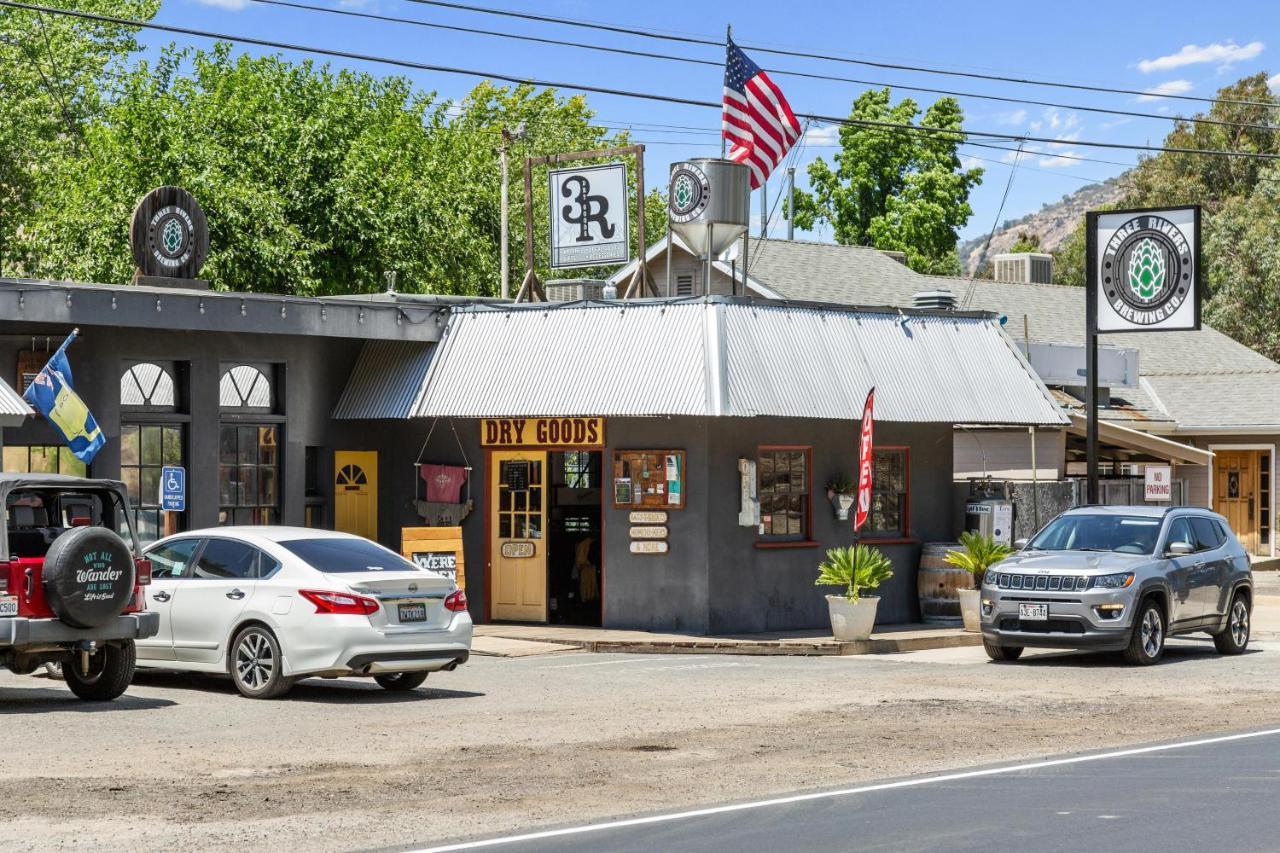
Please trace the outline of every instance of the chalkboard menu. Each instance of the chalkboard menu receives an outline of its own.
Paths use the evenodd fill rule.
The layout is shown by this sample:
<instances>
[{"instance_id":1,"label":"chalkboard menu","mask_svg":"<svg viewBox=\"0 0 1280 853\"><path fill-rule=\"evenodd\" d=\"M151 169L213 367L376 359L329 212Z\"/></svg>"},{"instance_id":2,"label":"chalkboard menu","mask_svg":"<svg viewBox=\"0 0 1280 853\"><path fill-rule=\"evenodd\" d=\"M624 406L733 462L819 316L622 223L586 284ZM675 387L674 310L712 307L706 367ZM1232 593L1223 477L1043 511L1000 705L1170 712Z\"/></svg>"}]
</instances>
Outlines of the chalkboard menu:
<instances>
[{"instance_id":1,"label":"chalkboard menu","mask_svg":"<svg viewBox=\"0 0 1280 853\"><path fill-rule=\"evenodd\" d=\"M613 467L614 508L629 508L660 507L666 509L680 509L685 507L685 452L678 450L622 450L614 452Z\"/></svg>"}]
</instances>

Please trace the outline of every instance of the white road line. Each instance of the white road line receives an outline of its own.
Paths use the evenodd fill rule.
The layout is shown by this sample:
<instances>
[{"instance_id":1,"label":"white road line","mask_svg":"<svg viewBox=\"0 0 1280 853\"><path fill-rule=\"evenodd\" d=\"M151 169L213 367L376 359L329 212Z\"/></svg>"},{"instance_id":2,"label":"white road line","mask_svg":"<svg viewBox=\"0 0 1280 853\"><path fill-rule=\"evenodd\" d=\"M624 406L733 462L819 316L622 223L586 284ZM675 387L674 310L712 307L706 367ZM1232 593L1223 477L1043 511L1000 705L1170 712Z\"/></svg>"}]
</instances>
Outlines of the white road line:
<instances>
[{"instance_id":1,"label":"white road line","mask_svg":"<svg viewBox=\"0 0 1280 853\"><path fill-rule=\"evenodd\" d=\"M618 660L611 660L572 664L566 664L549 666L540 668L573 668L610 665L636 663L649 663L655 660L664 659L660 656L652 656L650 657L633 658Z\"/></svg>"},{"instance_id":2,"label":"white road line","mask_svg":"<svg viewBox=\"0 0 1280 853\"><path fill-rule=\"evenodd\" d=\"M830 791L810 793L638 818L625 819L593 824L413 850L408 853L445 853L494 847L524 842L579 835L615 829L664 823L688 819L868 793L1028 771L1236 741L1262 737L1280 735L1280 728L1213 737L1175 743L1123 749L1111 752L1037 761L1008 766L922 777Z\"/></svg>"}]
</instances>

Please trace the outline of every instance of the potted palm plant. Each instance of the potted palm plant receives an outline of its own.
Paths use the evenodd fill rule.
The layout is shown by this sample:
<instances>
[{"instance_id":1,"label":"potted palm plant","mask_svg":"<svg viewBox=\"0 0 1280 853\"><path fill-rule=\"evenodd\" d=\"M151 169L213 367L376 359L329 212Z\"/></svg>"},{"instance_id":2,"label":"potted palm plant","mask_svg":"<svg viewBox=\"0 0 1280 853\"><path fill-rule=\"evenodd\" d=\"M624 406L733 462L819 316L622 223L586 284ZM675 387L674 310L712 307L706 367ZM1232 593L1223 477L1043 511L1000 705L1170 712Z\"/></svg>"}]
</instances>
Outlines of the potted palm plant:
<instances>
[{"instance_id":1,"label":"potted palm plant","mask_svg":"<svg viewBox=\"0 0 1280 853\"><path fill-rule=\"evenodd\" d=\"M971 632L980 632L980 602L982 581L988 568L1011 554L1011 546L974 531L967 531L959 537L964 550L951 550L943 557L946 563L970 572L973 576L975 588L958 590L962 617L965 630Z\"/></svg>"},{"instance_id":2,"label":"potted palm plant","mask_svg":"<svg viewBox=\"0 0 1280 853\"><path fill-rule=\"evenodd\" d=\"M814 585L845 587L843 595L826 595L834 638L840 641L868 640L874 625L879 597L861 595L862 590L873 590L893 574L891 561L876 548L859 544L827 550L826 558L819 566L819 575Z\"/></svg>"},{"instance_id":3,"label":"potted palm plant","mask_svg":"<svg viewBox=\"0 0 1280 853\"><path fill-rule=\"evenodd\" d=\"M848 520L850 510L853 504L857 486L851 479L842 473L835 476L826 484L827 495L835 510L837 520Z\"/></svg>"}]
</instances>

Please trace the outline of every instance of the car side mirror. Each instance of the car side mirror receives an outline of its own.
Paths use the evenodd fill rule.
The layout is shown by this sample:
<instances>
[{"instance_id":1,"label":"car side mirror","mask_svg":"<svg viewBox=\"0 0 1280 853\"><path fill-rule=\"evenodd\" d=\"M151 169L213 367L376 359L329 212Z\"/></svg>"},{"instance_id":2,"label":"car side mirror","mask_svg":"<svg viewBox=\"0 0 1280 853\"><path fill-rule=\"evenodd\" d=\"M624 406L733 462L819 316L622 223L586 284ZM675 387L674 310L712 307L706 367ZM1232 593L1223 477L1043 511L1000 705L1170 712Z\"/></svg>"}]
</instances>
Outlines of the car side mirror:
<instances>
[{"instance_id":1,"label":"car side mirror","mask_svg":"<svg viewBox=\"0 0 1280 853\"><path fill-rule=\"evenodd\" d=\"M1013 541L1013 549L1019 551L1025 549L1029 543L1029 539L1025 538L1020 538Z\"/></svg>"},{"instance_id":2,"label":"car side mirror","mask_svg":"<svg viewBox=\"0 0 1280 853\"><path fill-rule=\"evenodd\" d=\"M1194 553L1194 546L1188 542L1182 541L1176 541L1169 544L1167 548L1167 554L1170 556L1182 556Z\"/></svg>"}]
</instances>

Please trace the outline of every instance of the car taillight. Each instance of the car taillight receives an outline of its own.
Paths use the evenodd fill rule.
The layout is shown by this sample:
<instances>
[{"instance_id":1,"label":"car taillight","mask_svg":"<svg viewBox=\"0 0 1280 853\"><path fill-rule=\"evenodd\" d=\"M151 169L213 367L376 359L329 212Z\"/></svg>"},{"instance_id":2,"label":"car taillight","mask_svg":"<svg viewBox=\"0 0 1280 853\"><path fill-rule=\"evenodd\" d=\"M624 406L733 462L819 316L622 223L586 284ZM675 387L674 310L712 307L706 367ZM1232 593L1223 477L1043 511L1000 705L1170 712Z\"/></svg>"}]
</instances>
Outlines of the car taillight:
<instances>
[{"instance_id":1,"label":"car taillight","mask_svg":"<svg viewBox=\"0 0 1280 853\"><path fill-rule=\"evenodd\" d=\"M139 559L135 561L136 569L136 581L138 586L149 586L152 580L152 565L150 559Z\"/></svg>"},{"instance_id":2,"label":"car taillight","mask_svg":"<svg viewBox=\"0 0 1280 853\"><path fill-rule=\"evenodd\" d=\"M381 606L377 600L363 596L341 592L321 590L299 590L299 594L316 606L316 612L326 614L343 614L370 615L379 611Z\"/></svg>"},{"instance_id":3,"label":"car taillight","mask_svg":"<svg viewBox=\"0 0 1280 853\"><path fill-rule=\"evenodd\" d=\"M445 608L449 611L460 612L467 610L468 605L466 595L464 591L459 589L451 593L445 598L444 603Z\"/></svg>"}]
</instances>

